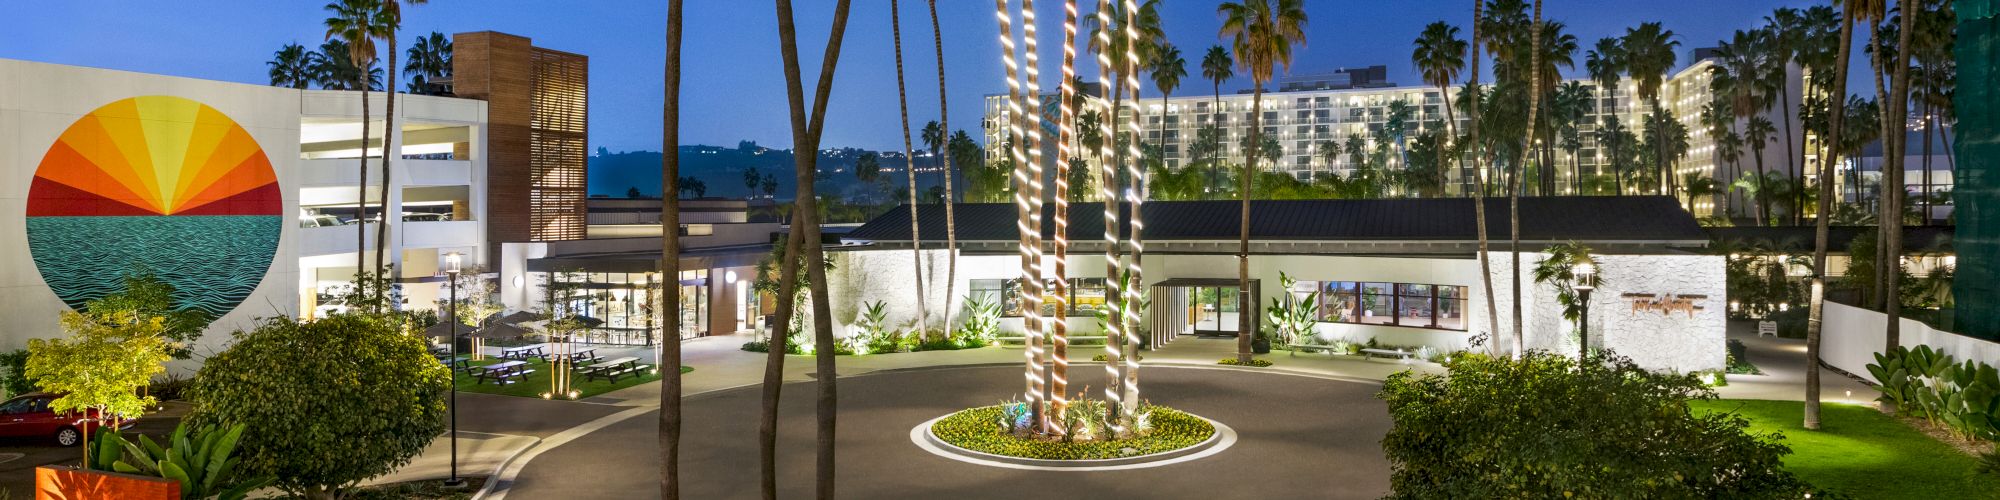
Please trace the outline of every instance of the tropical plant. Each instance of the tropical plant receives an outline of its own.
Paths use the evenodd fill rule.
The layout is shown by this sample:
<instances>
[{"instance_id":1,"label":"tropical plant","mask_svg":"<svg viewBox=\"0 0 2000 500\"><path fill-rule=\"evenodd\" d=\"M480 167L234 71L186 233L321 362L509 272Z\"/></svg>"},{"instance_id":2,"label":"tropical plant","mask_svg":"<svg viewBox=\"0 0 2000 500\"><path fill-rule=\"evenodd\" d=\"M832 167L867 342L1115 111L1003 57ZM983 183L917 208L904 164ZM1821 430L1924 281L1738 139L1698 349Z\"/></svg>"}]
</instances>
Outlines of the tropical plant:
<instances>
[{"instance_id":1,"label":"tropical plant","mask_svg":"<svg viewBox=\"0 0 2000 500\"><path fill-rule=\"evenodd\" d=\"M1833 167L1840 155L1846 152L1845 141L1851 140L1845 130L1846 107L1841 104L1846 94L1854 21L1864 9L1844 8L1837 39L1833 44L1831 93L1833 97L1826 107L1826 130L1828 139L1822 142L1828 153L1820 161L1817 217L1815 224L1815 242L1809 290L1810 296L1806 338L1807 362L1806 390L1803 414L1803 427L1809 430L1820 430L1820 393L1821 387L1819 363L1824 314L1825 287L1834 184ZM1816 8L1808 12L1808 19L1833 17L1830 12Z\"/></svg>"},{"instance_id":2,"label":"tropical plant","mask_svg":"<svg viewBox=\"0 0 2000 500\"><path fill-rule=\"evenodd\" d=\"M1692 414L1688 402L1713 399L1714 393L1696 375L1652 372L1614 354L1581 362L1556 354L1537 351L1515 360L1465 353L1446 359L1447 375L1400 372L1389 376L1377 397L1387 402L1393 426L1381 443L1391 465L1391 498L1580 497L1795 498L1812 490L1784 469L1780 459L1789 452L1776 435L1750 435L1746 418L1728 413Z\"/></svg>"},{"instance_id":3,"label":"tropical plant","mask_svg":"<svg viewBox=\"0 0 2000 500\"><path fill-rule=\"evenodd\" d=\"M917 168L915 159L905 81L900 30L900 11L897 0L890 0L891 22L899 107L906 177L911 198L907 200L910 220L912 268L912 278L911 287L915 298L916 320L920 330L927 329L929 320L927 308L928 296L925 292L926 279L919 211L919 204L916 198L918 191Z\"/></svg>"},{"instance_id":4,"label":"tropical plant","mask_svg":"<svg viewBox=\"0 0 2000 500\"><path fill-rule=\"evenodd\" d=\"M1298 344L1307 343L1315 336L1316 316L1318 309L1318 294L1308 294L1301 298L1291 297L1288 292L1286 298L1273 298L1266 310L1267 317L1275 328L1281 342L1285 344ZM1295 288L1297 281L1281 270L1281 289L1289 292Z\"/></svg>"},{"instance_id":5,"label":"tropical plant","mask_svg":"<svg viewBox=\"0 0 2000 500\"><path fill-rule=\"evenodd\" d=\"M227 428L243 425L258 429L285 429L243 435L238 445L243 452L242 473L276 476L273 486L292 494L325 499L335 498L361 480L389 473L417 456L444 430L445 397L450 375L430 354L422 337L402 333L377 316L341 313L307 323L283 317L267 319L253 330L237 333L233 345L208 359L186 391L194 410L184 419L191 428ZM364 409L368 411L336 411L328 409Z\"/></svg>"},{"instance_id":6,"label":"tropical plant","mask_svg":"<svg viewBox=\"0 0 2000 500\"><path fill-rule=\"evenodd\" d=\"M1240 66L1249 73L1253 81L1253 95L1248 140L1250 144L1262 144L1262 99L1265 84L1272 80L1274 70L1282 68L1288 71L1291 65L1294 46L1305 42L1305 27L1307 20L1303 0L1242 0L1219 4L1216 12L1224 19L1218 35L1231 39ZM1255 177L1259 155L1248 153L1241 182L1240 235L1238 262L1239 289L1249 290L1249 257L1251 180ZM1251 360L1250 321L1239 324L1237 360L1247 363Z\"/></svg>"},{"instance_id":7,"label":"tropical plant","mask_svg":"<svg viewBox=\"0 0 2000 500\"><path fill-rule=\"evenodd\" d=\"M97 443L99 461L94 469L168 479L179 483L182 500L218 499L223 500L242 500L251 492L277 480L269 475L251 475L238 468L245 457L235 455L236 447L247 426L239 423L225 429L209 428L194 429L184 422L178 425L163 445L142 434L135 445L116 432L103 434Z\"/></svg>"},{"instance_id":8,"label":"tropical plant","mask_svg":"<svg viewBox=\"0 0 2000 500\"><path fill-rule=\"evenodd\" d=\"M1550 246L1546 251L1548 255L1537 263L1532 272L1534 282L1548 286L1556 292L1556 301L1562 308L1563 319L1573 322L1580 322L1587 307L1581 296L1579 286L1596 286L1602 283L1601 273L1594 275L1588 283L1583 283L1576 272L1581 266L1596 266L1595 256L1589 247L1576 242L1569 242ZM1589 355L1588 338L1580 336L1585 332L1579 331L1580 355Z\"/></svg>"},{"instance_id":9,"label":"tropical plant","mask_svg":"<svg viewBox=\"0 0 2000 500\"><path fill-rule=\"evenodd\" d=\"M441 90L432 88L430 84L451 79L453 70L453 44L450 38L439 32L434 32L416 39L406 54L408 58L402 69L403 73L411 77L407 91L413 94L428 94Z\"/></svg>"},{"instance_id":10,"label":"tropical plant","mask_svg":"<svg viewBox=\"0 0 2000 500\"><path fill-rule=\"evenodd\" d=\"M176 359L188 359L192 354L191 345L200 338L204 329L215 319L210 314L198 309L177 304L174 297L176 290L174 286L149 273L127 275L123 280L123 289L86 302L83 309L93 317L106 320L124 317L114 313L129 312L134 320L145 321L158 317L162 324L161 334L168 343L169 353Z\"/></svg>"},{"instance_id":11,"label":"tropical plant","mask_svg":"<svg viewBox=\"0 0 2000 500\"><path fill-rule=\"evenodd\" d=\"M321 56L319 52L309 51L301 44L291 43L285 45L275 52L271 61L267 62L270 86L306 89L318 79L314 74L315 68L322 64L318 60Z\"/></svg>"},{"instance_id":12,"label":"tropical plant","mask_svg":"<svg viewBox=\"0 0 2000 500\"><path fill-rule=\"evenodd\" d=\"M164 371L163 364L171 358L163 332L165 328L162 318L143 318L129 311L102 313L80 313L66 310L59 321L68 338L28 339L28 355L22 375L35 381L37 389L60 395L48 403L48 409L60 415L78 413L86 419L118 421L134 419L156 404L155 398L138 394L137 389L146 386L154 374ZM89 442L88 427L84 427L80 442ZM91 463L87 446L83 463Z\"/></svg>"},{"instance_id":13,"label":"tropical plant","mask_svg":"<svg viewBox=\"0 0 2000 500\"><path fill-rule=\"evenodd\" d=\"M983 344L992 344L999 331L999 321L1001 312L999 304L974 296L966 296L965 301L965 321L961 327L963 332L969 337L977 339Z\"/></svg>"},{"instance_id":14,"label":"tropical plant","mask_svg":"<svg viewBox=\"0 0 2000 500\"><path fill-rule=\"evenodd\" d=\"M337 38L344 43L347 63L352 67L373 70L376 62L376 41L385 31L384 11L380 0L337 0L323 7L330 15L323 22L326 27L325 38L330 41ZM357 219L362 222L356 224L357 248L367 248L366 195L368 191L367 152L370 130L369 93L374 83L362 80L373 76L357 70L354 75L353 87L361 91L361 130L360 143L364 145L358 157L358 174L356 208ZM378 263L373 266L367 265L365 254L356 262L361 268L374 270L375 275L384 275L383 252L379 247L375 253ZM376 221L377 227L386 227L392 217L379 207L380 221ZM383 151L384 161L391 150L385 140ZM384 312L379 306L369 312L379 313ZM386 243L386 238L378 237L380 243ZM381 196L384 203L390 197ZM389 184L384 177L384 187Z\"/></svg>"},{"instance_id":15,"label":"tropical plant","mask_svg":"<svg viewBox=\"0 0 2000 500\"><path fill-rule=\"evenodd\" d=\"M1197 149L1209 154L1196 156L1205 159L1210 165L1210 173L1205 192L1217 191L1220 172L1219 166L1220 128L1221 123L1228 115L1221 110L1219 98L1221 84L1234 76L1234 63L1227 48L1219 44L1208 49L1201 62L1202 75L1213 84L1214 95L1207 124L1198 134Z\"/></svg>"}]
</instances>

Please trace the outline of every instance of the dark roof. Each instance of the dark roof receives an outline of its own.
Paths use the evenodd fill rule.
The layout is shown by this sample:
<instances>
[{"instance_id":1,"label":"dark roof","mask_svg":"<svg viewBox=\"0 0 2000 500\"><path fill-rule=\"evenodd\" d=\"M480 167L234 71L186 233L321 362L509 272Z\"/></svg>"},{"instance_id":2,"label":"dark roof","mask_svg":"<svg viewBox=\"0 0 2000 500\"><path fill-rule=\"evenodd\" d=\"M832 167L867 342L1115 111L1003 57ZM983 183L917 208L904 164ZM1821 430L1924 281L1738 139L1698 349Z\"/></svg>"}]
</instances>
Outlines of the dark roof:
<instances>
[{"instance_id":1,"label":"dark roof","mask_svg":"<svg viewBox=\"0 0 2000 500\"><path fill-rule=\"evenodd\" d=\"M1706 229L1714 240L1731 243L1737 246L1766 247L1774 251L1793 253L1811 252L1815 248L1816 226L1779 226L1775 227L1715 227ZM1952 242L1955 235L1955 226L1910 226L1904 228L1903 244L1905 253L1953 252ZM1833 253L1848 253L1851 242L1860 235L1878 231L1875 226L1834 226L1829 228L1829 251Z\"/></svg>"},{"instance_id":2,"label":"dark roof","mask_svg":"<svg viewBox=\"0 0 2000 500\"><path fill-rule=\"evenodd\" d=\"M1428 199L1314 200L1252 200L1252 240L1347 241L1447 241L1476 239L1473 200L1463 198ZM1710 239L1693 217L1669 197L1527 197L1521 199L1522 239L1540 241L1562 240L1656 242L1704 242ZM1236 240L1240 233L1240 201L1155 201L1145 203L1145 238L1149 240ZM966 241L1016 241L1016 211L1012 204L963 204L956 205L957 238ZM910 239L910 213L907 204L885 213L844 236L851 240L897 241ZM1080 203L1069 206L1069 233L1072 240L1097 239L1104 233L1101 203ZM1488 234L1495 242L1509 238L1508 199L1487 199ZM919 205L919 214L924 240L941 240L946 237L943 205ZM1044 224L1044 238L1053 236L1053 223ZM1053 206L1045 206L1045 221L1053 214Z\"/></svg>"}]
</instances>

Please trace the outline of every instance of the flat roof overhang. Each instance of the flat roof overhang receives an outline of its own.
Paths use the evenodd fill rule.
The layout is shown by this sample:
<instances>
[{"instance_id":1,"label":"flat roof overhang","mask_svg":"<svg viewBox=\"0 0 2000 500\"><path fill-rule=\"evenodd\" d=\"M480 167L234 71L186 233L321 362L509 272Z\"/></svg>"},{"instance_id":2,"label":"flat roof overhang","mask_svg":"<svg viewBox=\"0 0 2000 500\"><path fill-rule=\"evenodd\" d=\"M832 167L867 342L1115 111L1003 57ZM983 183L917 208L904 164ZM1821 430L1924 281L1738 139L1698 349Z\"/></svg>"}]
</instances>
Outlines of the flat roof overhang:
<instances>
[{"instance_id":1,"label":"flat roof overhang","mask_svg":"<svg viewBox=\"0 0 2000 500\"><path fill-rule=\"evenodd\" d=\"M1250 248L1251 255L1309 255L1471 259L1479 253L1477 241L1457 240L1416 241L1412 240L1359 240L1337 241L1309 240L1251 240ZM1658 241L1581 241L1600 254L1678 255L1698 253L1710 243L1704 240L1662 240ZM1240 249L1239 241L1195 240L1148 240L1142 242L1148 255L1235 255ZM969 255L1011 255L1018 251L1016 241L962 241L958 242L961 253ZM910 249L909 241L869 241L861 244L827 247L831 250ZM1104 242L1091 238L1070 241L1069 252L1073 255L1103 253ZM1539 251L1549 246L1569 242L1549 240L1522 240L1522 251ZM1488 252L1509 251L1511 244L1503 238L1488 241ZM944 241L926 241L923 246L928 249L943 249Z\"/></svg>"},{"instance_id":2,"label":"flat roof overhang","mask_svg":"<svg viewBox=\"0 0 2000 500\"><path fill-rule=\"evenodd\" d=\"M588 272L615 272L632 273L657 272L662 266L659 252L616 252L576 254L530 259L526 262L526 271L533 272L575 271ZM772 246L767 244L722 248L685 250L679 255L682 268L720 268L753 266L770 253Z\"/></svg>"}]
</instances>

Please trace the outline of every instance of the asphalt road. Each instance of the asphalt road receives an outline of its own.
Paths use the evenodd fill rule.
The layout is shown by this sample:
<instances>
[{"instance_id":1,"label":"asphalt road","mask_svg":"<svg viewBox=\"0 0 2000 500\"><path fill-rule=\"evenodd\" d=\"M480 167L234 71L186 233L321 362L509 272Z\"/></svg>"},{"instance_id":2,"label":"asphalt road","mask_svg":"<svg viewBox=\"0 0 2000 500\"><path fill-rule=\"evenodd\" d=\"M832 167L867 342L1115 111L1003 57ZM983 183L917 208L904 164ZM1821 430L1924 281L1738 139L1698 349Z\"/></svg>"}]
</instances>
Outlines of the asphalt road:
<instances>
[{"instance_id":1,"label":"asphalt road","mask_svg":"<svg viewBox=\"0 0 2000 500\"><path fill-rule=\"evenodd\" d=\"M1015 367L960 367L877 373L839 380L838 493L841 498L1018 499L1060 495L1075 498L1378 498L1388 493L1389 467L1378 446L1390 425L1384 404L1373 397L1380 384L1239 371L1159 367L1142 372L1146 398L1223 422L1238 431L1240 442L1220 454L1191 462L1146 469L1106 472L1036 472L973 465L931 455L909 441L913 426L959 408L995 403L1021 388L1022 373ZM651 412L610 426L543 453L523 468L508 494L509 498L657 498L657 412ZM757 498L759 392L753 386L690 397L683 433L683 497L704 499ZM797 383L785 385L780 421L779 466L780 497L805 499L813 492L814 462L813 384ZM1077 391L1102 380L1102 365L1078 365L1072 375Z\"/></svg>"}]
</instances>

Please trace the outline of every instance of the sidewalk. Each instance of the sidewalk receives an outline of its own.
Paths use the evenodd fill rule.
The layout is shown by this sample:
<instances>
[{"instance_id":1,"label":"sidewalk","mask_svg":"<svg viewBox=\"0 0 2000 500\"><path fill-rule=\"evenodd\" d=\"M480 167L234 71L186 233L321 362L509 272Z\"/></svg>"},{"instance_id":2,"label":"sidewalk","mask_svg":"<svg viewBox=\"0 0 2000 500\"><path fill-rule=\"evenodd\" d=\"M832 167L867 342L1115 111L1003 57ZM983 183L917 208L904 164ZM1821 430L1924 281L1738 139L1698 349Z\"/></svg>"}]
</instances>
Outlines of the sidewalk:
<instances>
[{"instance_id":1,"label":"sidewalk","mask_svg":"<svg viewBox=\"0 0 2000 500\"><path fill-rule=\"evenodd\" d=\"M1754 321L1730 321L1728 327L1727 338L1744 342L1747 349L1747 359L1764 373L1760 375L1731 374L1726 376L1729 386L1717 388L1718 396L1727 399L1749 399L1803 401L1805 396L1806 347L1804 340L1756 335ZM1870 405L1878 394L1876 390L1858 380L1822 367L1820 375L1822 386L1821 401Z\"/></svg>"}]
</instances>

